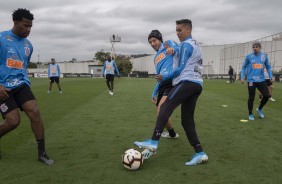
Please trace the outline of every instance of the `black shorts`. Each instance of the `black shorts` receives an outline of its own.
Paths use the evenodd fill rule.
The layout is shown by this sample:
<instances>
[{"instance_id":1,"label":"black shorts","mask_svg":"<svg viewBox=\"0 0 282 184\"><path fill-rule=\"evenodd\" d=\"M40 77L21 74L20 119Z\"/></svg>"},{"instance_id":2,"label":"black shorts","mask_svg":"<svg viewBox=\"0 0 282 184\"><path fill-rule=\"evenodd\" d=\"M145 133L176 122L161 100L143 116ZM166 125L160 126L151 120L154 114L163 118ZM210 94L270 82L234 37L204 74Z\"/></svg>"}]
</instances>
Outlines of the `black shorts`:
<instances>
[{"instance_id":1,"label":"black shorts","mask_svg":"<svg viewBox=\"0 0 282 184\"><path fill-rule=\"evenodd\" d=\"M50 83L54 83L54 81L57 83L59 83L59 77L50 77L49 80L50 78Z\"/></svg>"},{"instance_id":2,"label":"black shorts","mask_svg":"<svg viewBox=\"0 0 282 184\"><path fill-rule=\"evenodd\" d=\"M107 82L114 82L114 79L115 75L110 74L106 74L106 78Z\"/></svg>"},{"instance_id":3,"label":"black shorts","mask_svg":"<svg viewBox=\"0 0 282 184\"><path fill-rule=\"evenodd\" d=\"M272 86L272 81L270 79L266 79L265 81L267 85L268 86Z\"/></svg>"},{"instance_id":4,"label":"black shorts","mask_svg":"<svg viewBox=\"0 0 282 184\"><path fill-rule=\"evenodd\" d=\"M163 85L162 83L159 89L157 99L156 106L158 106L160 101L163 96L168 96L168 95L173 87L172 85L172 81L167 81L169 82L165 82Z\"/></svg>"},{"instance_id":5,"label":"black shorts","mask_svg":"<svg viewBox=\"0 0 282 184\"><path fill-rule=\"evenodd\" d=\"M9 98L6 100L0 102L0 110L3 117L11 111L17 108L20 108L22 111L21 107L24 103L31 100L35 100L35 97L32 92L30 88L27 84L24 84L20 86L13 89L9 92L8 91Z\"/></svg>"}]
</instances>

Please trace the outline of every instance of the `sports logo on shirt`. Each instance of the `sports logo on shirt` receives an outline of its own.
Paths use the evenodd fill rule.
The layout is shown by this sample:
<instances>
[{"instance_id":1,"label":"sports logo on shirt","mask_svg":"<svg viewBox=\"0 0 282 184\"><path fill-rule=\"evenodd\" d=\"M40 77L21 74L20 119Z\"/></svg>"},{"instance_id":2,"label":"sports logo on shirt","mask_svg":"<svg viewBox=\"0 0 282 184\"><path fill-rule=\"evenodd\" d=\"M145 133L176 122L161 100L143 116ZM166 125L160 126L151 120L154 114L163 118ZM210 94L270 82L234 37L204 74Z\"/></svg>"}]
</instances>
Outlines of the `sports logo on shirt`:
<instances>
[{"instance_id":1,"label":"sports logo on shirt","mask_svg":"<svg viewBox=\"0 0 282 184\"><path fill-rule=\"evenodd\" d=\"M12 58L7 58L6 65L7 67L12 68L23 69L23 62L19 61L20 60L15 60Z\"/></svg>"},{"instance_id":2,"label":"sports logo on shirt","mask_svg":"<svg viewBox=\"0 0 282 184\"><path fill-rule=\"evenodd\" d=\"M8 36L6 37L7 41L13 41L13 38L10 36Z\"/></svg>"},{"instance_id":3,"label":"sports logo on shirt","mask_svg":"<svg viewBox=\"0 0 282 184\"><path fill-rule=\"evenodd\" d=\"M252 64L252 68L255 69L262 69L263 68L263 64Z\"/></svg>"},{"instance_id":4,"label":"sports logo on shirt","mask_svg":"<svg viewBox=\"0 0 282 184\"><path fill-rule=\"evenodd\" d=\"M249 82L249 85L250 87L254 85L253 84L252 82Z\"/></svg>"},{"instance_id":5,"label":"sports logo on shirt","mask_svg":"<svg viewBox=\"0 0 282 184\"><path fill-rule=\"evenodd\" d=\"M4 103L3 102L0 106L1 111L4 113L8 110L8 108L6 104Z\"/></svg>"},{"instance_id":6,"label":"sports logo on shirt","mask_svg":"<svg viewBox=\"0 0 282 184\"><path fill-rule=\"evenodd\" d=\"M30 48L28 47L24 47L25 51L25 55L27 56L30 56Z\"/></svg>"},{"instance_id":7,"label":"sports logo on shirt","mask_svg":"<svg viewBox=\"0 0 282 184\"><path fill-rule=\"evenodd\" d=\"M160 53L162 54L158 55L155 61L155 65L157 65L161 60L165 58L165 54L164 53Z\"/></svg>"},{"instance_id":8,"label":"sports logo on shirt","mask_svg":"<svg viewBox=\"0 0 282 184\"><path fill-rule=\"evenodd\" d=\"M25 41L24 44L24 45L28 47L29 46L30 46L29 42Z\"/></svg>"}]
</instances>

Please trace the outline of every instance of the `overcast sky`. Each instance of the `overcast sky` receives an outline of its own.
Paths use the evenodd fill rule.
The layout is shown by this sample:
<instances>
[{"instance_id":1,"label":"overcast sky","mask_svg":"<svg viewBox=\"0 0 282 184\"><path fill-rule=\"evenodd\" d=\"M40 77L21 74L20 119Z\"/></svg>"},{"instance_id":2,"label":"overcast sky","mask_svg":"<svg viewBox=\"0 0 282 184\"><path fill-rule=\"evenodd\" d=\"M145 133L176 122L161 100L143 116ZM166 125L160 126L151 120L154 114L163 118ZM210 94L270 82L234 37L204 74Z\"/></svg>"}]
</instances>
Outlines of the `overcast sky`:
<instances>
[{"instance_id":1,"label":"overcast sky","mask_svg":"<svg viewBox=\"0 0 282 184\"><path fill-rule=\"evenodd\" d=\"M89 60L93 58L95 53L101 50L110 51L111 47L110 40L110 36L114 34L121 36L121 42L115 44L116 53L127 54L132 54L155 53L147 41L147 37L152 29L159 29L163 35L164 40L172 39L178 42L175 32L175 20L186 18L191 19L193 23L193 28L192 35L197 41L207 45L217 45L229 43L234 43L245 42L257 39L277 33L282 32L282 0L276 0L176 0L172 1L164 0L52 0L0 0L0 30L2 31L11 29L13 25L12 18L12 13L14 9L21 8L28 8L34 15L33 27L29 39L33 44L34 50L32 58L33 63L38 61L38 54L40 55L39 62L49 61L53 56L58 61L68 61L74 58L80 60Z\"/></svg>"}]
</instances>

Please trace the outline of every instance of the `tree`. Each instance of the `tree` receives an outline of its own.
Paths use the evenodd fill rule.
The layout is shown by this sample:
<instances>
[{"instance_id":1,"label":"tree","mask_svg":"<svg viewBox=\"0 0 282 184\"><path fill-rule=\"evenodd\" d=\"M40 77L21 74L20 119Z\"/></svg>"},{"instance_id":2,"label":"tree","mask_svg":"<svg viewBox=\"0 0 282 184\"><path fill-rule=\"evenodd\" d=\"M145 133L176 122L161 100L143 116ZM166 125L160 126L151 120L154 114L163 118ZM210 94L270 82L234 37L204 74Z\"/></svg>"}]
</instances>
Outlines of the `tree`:
<instances>
[{"instance_id":1,"label":"tree","mask_svg":"<svg viewBox=\"0 0 282 184\"><path fill-rule=\"evenodd\" d=\"M97 52L96 51L95 58L101 62L103 64L106 59L107 61L107 57L111 54L109 52L105 52L102 50Z\"/></svg>"},{"instance_id":2,"label":"tree","mask_svg":"<svg viewBox=\"0 0 282 184\"><path fill-rule=\"evenodd\" d=\"M32 62L29 63L27 68L37 68L37 64Z\"/></svg>"},{"instance_id":3,"label":"tree","mask_svg":"<svg viewBox=\"0 0 282 184\"><path fill-rule=\"evenodd\" d=\"M130 57L122 55L118 55L116 58L116 63L121 75L126 75L127 77L128 73L129 75L133 67L131 62L129 61Z\"/></svg>"}]
</instances>

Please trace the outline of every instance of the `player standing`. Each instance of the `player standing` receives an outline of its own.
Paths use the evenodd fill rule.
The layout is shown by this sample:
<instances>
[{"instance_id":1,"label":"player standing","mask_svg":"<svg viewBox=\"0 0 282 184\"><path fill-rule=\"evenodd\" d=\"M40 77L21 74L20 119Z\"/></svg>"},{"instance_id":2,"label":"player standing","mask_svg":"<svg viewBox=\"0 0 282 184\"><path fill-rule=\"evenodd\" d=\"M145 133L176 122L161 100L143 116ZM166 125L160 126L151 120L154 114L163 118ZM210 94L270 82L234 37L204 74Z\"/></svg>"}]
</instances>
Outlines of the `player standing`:
<instances>
[{"instance_id":1,"label":"player standing","mask_svg":"<svg viewBox=\"0 0 282 184\"><path fill-rule=\"evenodd\" d=\"M49 87L49 91L48 89L47 93L51 93L52 89L52 85L55 81L58 87L60 95L62 92L60 84L60 69L59 65L55 63L55 59L53 57L51 60L51 64L49 64L48 69L48 76L50 80Z\"/></svg>"},{"instance_id":2,"label":"player standing","mask_svg":"<svg viewBox=\"0 0 282 184\"><path fill-rule=\"evenodd\" d=\"M27 68L33 51L33 47L31 43L27 38L29 36L34 18L30 11L25 9L17 9L12 14L14 25L12 30L6 31L0 33L0 106L1 113L4 119L0 124L0 138L17 127L20 123L20 116L19 109L24 111L30 120L32 130L35 136L38 148L38 160L48 165L52 165L54 161L47 156L45 149L44 126L36 100L30 88L30 82L27 73Z\"/></svg>"},{"instance_id":3,"label":"player standing","mask_svg":"<svg viewBox=\"0 0 282 184\"><path fill-rule=\"evenodd\" d=\"M187 19L176 20L176 29L177 35L180 41L178 56L178 60L175 60L174 65L173 72L166 75L159 75L155 77L160 81L164 81L168 79L173 79L173 87L166 100L161 106L154 131L151 139L141 142L135 142L133 143L139 147L148 149L152 151L156 151L158 147L160 137L167 122L176 107L181 104L181 122L187 137L190 143L193 147L196 153L193 156L191 160L185 163L185 164L190 166L199 164L208 161L208 157L203 150L196 133L194 118L194 113L197 100L201 93L203 82L202 78L203 56L200 46L191 36L192 28L192 21Z\"/></svg>"},{"instance_id":4,"label":"player standing","mask_svg":"<svg viewBox=\"0 0 282 184\"><path fill-rule=\"evenodd\" d=\"M249 93L248 102L249 120L254 120L253 109L253 104L255 97L256 88L259 90L262 95L263 96L259 106L256 110L258 113L260 118L264 118L264 114L262 110L262 109L267 102L270 97L269 92L267 85L265 81L264 73L264 69L265 67L270 78L272 78L272 73L267 54L261 52L261 44L258 40L252 43L253 53L247 55L243 64L241 71L241 82L244 83L245 74L245 70L247 70L247 74L248 92Z\"/></svg>"},{"instance_id":5,"label":"player standing","mask_svg":"<svg viewBox=\"0 0 282 184\"><path fill-rule=\"evenodd\" d=\"M171 72L172 72L173 62L174 56L166 53L166 46L174 48L177 47L177 43L168 39L164 44L163 41L162 34L157 30L152 30L150 34L148 36L148 41L152 48L157 52L154 58L154 63L157 75L166 75ZM173 88L171 79L170 79L166 81L158 81L153 91L152 96L152 101L157 107L157 113L158 115L161 105L163 104L172 88ZM169 118L165 128L169 131L167 132L163 132L161 136L167 138L177 138L180 136L174 131L171 119ZM142 153L144 159L148 159L153 153L145 149Z\"/></svg>"}]
</instances>

